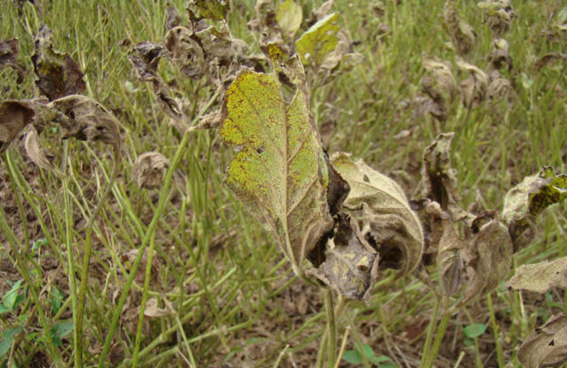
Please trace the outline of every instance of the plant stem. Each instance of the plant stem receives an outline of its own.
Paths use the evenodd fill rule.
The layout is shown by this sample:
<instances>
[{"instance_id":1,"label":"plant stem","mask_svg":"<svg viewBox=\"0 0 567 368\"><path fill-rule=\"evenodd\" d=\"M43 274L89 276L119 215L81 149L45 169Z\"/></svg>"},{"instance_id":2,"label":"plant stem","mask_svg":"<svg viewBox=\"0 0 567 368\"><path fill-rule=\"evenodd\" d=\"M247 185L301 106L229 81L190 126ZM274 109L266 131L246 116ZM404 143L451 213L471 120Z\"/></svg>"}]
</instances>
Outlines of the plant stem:
<instances>
[{"instance_id":1,"label":"plant stem","mask_svg":"<svg viewBox=\"0 0 567 368\"><path fill-rule=\"evenodd\" d=\"M161 191L156 210L149 226L145 234L137 256L135 260L123 290L117 307L112 318L109 332L106 338L99 362L98 367L100 368L104 367L106 358L109 352L111 343L118 324L119 319L135 276L139 267L143 255L157 227L159 221L162 215L167 201L170 195L170 189L172 185L174 173L181 160L182 155L188 142L191 132L189 130L184 133L182 140L178 146L171 164L165 175L163 187ZM211 98L206 106L201 111L194 120L195 121L210 107L219 94L218 90Z\"/></svg>"},{"instance_id":2,"label":"plant stem","mask_svg":"<svg viewBox=\"0 0 567 368\"><path fill-rule=\"evenodd\" d=\"M426 359L427 363L425 368L431 368L434 364L436 359L444 336L449 322L452 315L453 314L451 309L449 309L449 296L443 296L443 300L444 310L439 326L437 329L435 340L432 348Z\"/></svg>"},{"instance_id":3,"label":"plant stem","mask_svg":"<svg viewBox=\"0 0 567 368\"><path fill-rule=\"evenodd\" d=\"M134 352L133 355L132 366L133 368L137 367L138 358L138 354L140 349L142 329L143 328L145 307L146 307L149 285L151 274L152 262L155 243L155 233L153 233L150 241L150 245L148 251L146 269L143 292L142 299L140 307L139 318L137 329Z\"/></svg>"},{"instance_id":4,"label":"plant stem","mask_svg":"<svg viewBox=\"0 0 567 368\"><path fill-rule=\"evenodd\" d=\"M329 337L328 356L328 366L329 368L334 366L336 354L336 326L334 304L334 291L331 289L327 289L325 292L325 304L327 316L328 333Z\"/></svg>"},{"instance_id":5,"label":"plant stem","mask_svg":"<svg viewBox=\"0 0 567 368\"><path fill-rule=\"evenodd\" d=\"M431 317L428 328L426 338L423 349L422 354L422 358L420 364L420 368L424 368L426 366L431 348L431 345L436 324L439 313L440 308L441 300L440 298L436 298L433 314Z\"/></svg>"},{"instance_id":6,"label":"plant stem","mask_svg":"<svg viewBox=\"0 0 567 368\"><path fill-rule=\"evenodd\" d=\"M341 346L337 360L334 368L339 368L340 362L344 353L348 339L348 338L350 331L350 326L348 326L345 331L341 345Z\"/></svg>"},{"instance_id":7,"label":"plant stem","mask_svg":"<svg viewBox=\"0 0 567 368\"><path fill-rule=\"evenodd\" d=\"M503 368L505 364L504 364L502 348L499 337L499 328L496 321L496 318L493 306L492 297L491 298L492 293L488 293L487 296L488 304L490 315L491 323L493 331L497 354L498 367Z\"/></svg>"}]
</instances>

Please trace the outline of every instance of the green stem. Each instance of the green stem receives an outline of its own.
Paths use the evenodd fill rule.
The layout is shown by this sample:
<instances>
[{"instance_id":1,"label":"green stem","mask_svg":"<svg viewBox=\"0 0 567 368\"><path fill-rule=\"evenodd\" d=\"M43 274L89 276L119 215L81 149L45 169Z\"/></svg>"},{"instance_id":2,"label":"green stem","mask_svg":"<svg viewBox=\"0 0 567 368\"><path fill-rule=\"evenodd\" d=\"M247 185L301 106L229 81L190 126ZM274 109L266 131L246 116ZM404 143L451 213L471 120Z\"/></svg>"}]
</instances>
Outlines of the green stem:
<instances>
[{"instance_id":1,"label":"green stem","mask_svg":"<svg viewBox=\"0 0 567 368\"><path fill-rule=\"evenodd\" d=\"M452 315L453 314L451 309L449 309L449 299L447 296L443 296L444 311L438 328L437 329L435 340L432 348L427 359L427 364L424 368L429 368L433 367L436 359L444 336L449 322Z\"/></svg>"},{"instance_id":2,"label":"green stem","mask_svg":"<svg viewBox=\"0 0 567 368\"><path fill-rule=\"evenodd\" d=\"M82 337L78 320L79 315L78 310L78 303L73 255L72 242L73 244L73 218L71 206L71 202L69 196L69 186L68 179L63 180L65 223L65 233L67 256L68 276L71 295L73 316L74 335L75 367L80 368L82 367Z\"/></svg>"},{"instance_id":3,"label":"green stem","mask_svg":"<svg viewBox=\"0 0 567 368\"><path fill-rule=\"evenodd\" d=\"M329 368L334 366L336 354L336 326L334 306L334 291L331 289L327 289L325 292L325 304L327 316L327 322L329 339L328 350L328 366Z\"/></svg>"},{"instance_id":4,"label":"green stem","mask_svg":"<svg viewBox=\"0 0 567 368\"><path fill-rule=\"evenodd\" d=\"M422 368L426 367L427 362L431 348L431 346L435 329L440 308L441 300L440 298L436 298L433 314L431 317L428 328L426 338L423 349L422 354L422 358L419 367Z\"/></svg>"},{"instance_id":5,"label":"green stem","mask_svg":"<svg viewBox=\"0 0 567 368\"><path fill-rule=\"evenodd\" d=\"M492 297L491 298L492 293L488 293L487 297L489 310L490 314L491 323L493 331L497 354L498 367L503 368L505 364L504 365L502 346L500 342L499 335L499 328L496 321L496 318L493 306Z\"/></svg>"},{"instance_id":6,"label":"green stem","mask_svg":"<svg viewBox=\"0 0 567 368\"><path fill-rule=\"evenodd\" d=\"M157 207L151 222L145 234L130 273L123 290L117 307L112 318L109 332L106 338L100 358L98 366L100 368L104 367L107 355L108 355L113 337L117 327L120 316L141 261L143 255L157 227L159 221L161 217L170 194L170 189L172 185L174 173L181 160L182 156L192 131L187 130L184 134L182 140L178 146L171 164L165 175L164 185L161 191ZM193 121L195 121L211 106L220 93L217 91L212 97L208 103Z\"/></svg>"},{"instance_id":7,"label":"green stem","mask_svg":"<svg viewBox=\"0 0 567 368\"><path fill-rule=\"evenodd\" d=\"M138 357L139 352L140 348L141 340L142 329L144 321L144 314L147 301L148 292L151 275L152 261L155 243L155 232L151 238L148 252L144 285L141 304L140 306L139 319L138 323L135 343L135 347L133 355L132 366L133 368L137 367Z\"/></svg>"}]
</instances>

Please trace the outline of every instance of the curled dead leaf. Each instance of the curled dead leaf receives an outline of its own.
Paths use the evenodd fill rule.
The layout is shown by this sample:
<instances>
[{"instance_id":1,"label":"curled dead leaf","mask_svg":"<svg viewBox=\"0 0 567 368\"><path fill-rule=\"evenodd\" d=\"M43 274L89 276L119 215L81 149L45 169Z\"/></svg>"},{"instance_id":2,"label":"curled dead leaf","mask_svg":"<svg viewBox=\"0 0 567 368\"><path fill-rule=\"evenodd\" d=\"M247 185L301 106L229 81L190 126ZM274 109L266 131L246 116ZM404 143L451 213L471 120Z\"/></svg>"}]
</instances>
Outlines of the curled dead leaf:
<instances>
[{"instance_id":1,"label":"curled dead leaf","mask_svg":"<svg viewBox=\"0 0 567 368\"><path fill-rule=\"evenodd\" d=\"M17 62L17 58L19 51L19 42L17 38L13 38L4 41L0 41L0 69L6 66L13 68L18 74L17 83L21 83L24 78L25 67Z\"/></svg>"},{"instance_id":2,"label":"curled dead leaf","mask_svg":"<svg viewBox=\"0 0 567 368\"><path fill-rule=\"evenodd\" d=\"M316 271L311 271L307 273L312 274L328 286L347 298L352 299L369 301L370 295L378 275L378 263L381 256L365 241L356 221L345 214L340 214L335 237L328 241L324 262L317 267Z\"/></svg>"},{"instance_id":3,"label":"curled dead leaf","mask_svg":"<svg viewBox=\"0 0 567 368\"><path fill-rule=\"evenodd\" d=\"M191 30L185 27L179 26L168 31L165 38L165 46L170 53L174 64L187 76L191 78L199 78L206 72L205 67L205 58L204 51Z\"/></svg>"},{"instance_id":4,"label":"curled dead leaf","mask_svg":"<svg viewBox=\"0 0 567 368\"><path fill-rule=\"evenodd\" d=\"M507 282L506 287L518 290L526 290L543 294L555 287L562 289L567 289L567 257L562 257L551 262L545 261L533 264L523 265L516 269L515 275Z\"/></svg>"},{"instance_id":5,"label":"curled dead leaf","mask_svg":"<svg viewBox=\"0 0 567 368\"><path fill-rule=\"evenodd\" d=\"M451 38L452 44L456 52L460 55L467 55L472 49L476 42L476 36L472 27L459 16L457 10L455 3L451 0L446 0L443 11L444 20Z\"/></svg>"},{"instance_id":6,"label":"curled dead leaf","mask_svg":"<svg viewBox=\"0 0 567 368\"><path fill-rule=\"evenodd\" d=\"M506 98L509 94L511 92L512 88L511 82L507 79L503 78L497 70L494 70L490 75L490 82L488 86L487 97L489 101L494 101Z\"/></svg>"},{"instance_id":7,"label":"curled dead leaf","mask_svg":"<svg viewBox=\"0 0 567 368\"><path fill-rule=\"evenodd\" d=\"M52 164L51 160L53 157L53 155L49 153L41 146L39 138L36 129L32 127L29 131L26 136L24 145L26 152L29 157L35 164L44 169L59 174L57 175L63 176Z\"/></svg>"},{"instance_id":8,"label":"curled dead leaf","mask_svg":"<svg viewBox=\"0 0 567 368\"><path fill-rule=\"evenodd\" d=\"M441 122L446 120L450 106L456 95L457 91L457 86L452 74L450 63L446 62L441 62L435 59L431 59L423 58L423 65L427 73L422 79L422 91L431 98L434 108L429 110L432 115Z\"/></svg>"},{"instance_id":9,"label":"curled dead leaf","mask_svg":"<svg viewBox=\"0 0 567 368\"><path fill-rule=\"evenodd\" d=\"M500 69L504 64L508 65L508 70L512 69L513 65L513 61L509 53L509 45L507 41L503 38L499 38L492 41L492 48L489 55L489 59L491 64L494 69Z\"/></svg>"},{"instance_id":10,"label":"curled dead leaf","mask_svg":"<svg viewBox=\"0 0 567 368\"><path fill-rule=\"evenodd\" d=\"M467 108L474 108L480 106L485 101L487 93L489 79L487 74L476 66L465 62L461 59L457 59L457 65L462 70L469 73L469 77L458 84L461 91L463 105Z\"/></svg>"},{"instance_id":11,"label":"curled dead leaf","mask_svg":"<svg viewBox=\"0 0 567 368\"><path fill-rule=\"evenodd\" d=\"M29 124L33 123L40 132L44 125L53 120L57 114L56 110L52 109L45 105L46 101L39 99L33 99L31 100L9 100L5 101L0 104L0 153L4 152L12 140Z\"/></svg>"},{"instance_id":12,"label":"curled dead leaf","mask_svg":"<svg viewBox=\"0 0 567 368\"><path fill-rule=\"evenodd\" d=\"M518 359L522 366L528 368L551 367L558 367L567 362L567 318L563 315L557 315L552 317L542 326L535 329L524 341L520 347L518 353Z\"/></svg>"},{"instance_id":13,"label":"curled dead leaf","mask_svg":"<svg viewBox=\"0 0 567 368\"><path fill-rule=\"evenodd\" d=\"M144 316L152 318L157 318L169 315L172 313L168 310L159 308L157 298L150 298L146 303L146 305L144 311Z\"/></svg>"},{"instance_id":14,"label":"curled dead leaf","mask_svg":"<svg viewBox=\"0 0 567 368\"><path fill-rule=\"evenodd\" d=\"M393 268L399 270L397 275L402 276L412 272L420 261L422 256L424 239L420 222L416 214L412 210L406 197L401 188L391 179L377 172L360 160L352 162L348 154L341 153L331 156L331 162L334 168L349 185L351 189L349 194L344 203L344 208L357 221L362 239L373 247L380 254L380 267L385 268Z\"/></svg>"},{"instance_id":15,"label":"curled dead leaf","mask_svg":"<svg viewBox=\"0 0 567 368\"><path fill-rule=\"evenodd\" d=\"M150 189L154 189L159 188L162 183L165 172L170 164L168 159L160 153L156 152L146 152L137 157L133 165L133 174L139 188Z\"/></svg>"},{"instance_id":16,"label":"curled dead leaf","mask_svg":"<svg viewBox=\"0 0 567 368\"><path fill-rule=\"evenodd\" d=\"M535 70L538 72L545 66L552 64L558 61L562 61L567 63L567 54L565 54L557 52L552 52L544 55L538 59L535 65Z\"/></svg>"},{"instance_id":17,"label":"curled dead leaf","mask_svg":"<svg viewBox=\"0 0 567 368\"><path fill-rule=\"evenodd\" d=\"M462 239L458 232L456 224L450 219L450 215L440 213L440 222L442 229L442 234L439 240L437 259L437 263L440 274L441 285L445 295L451 296L456 293L464 281L464 263L461 256L461 252L467 247L467 243Z\"/></svg>"},{"instance_id":18,"label":"curled dead leaf","mask_svg":"<svg viewBox=\"0 0 567 368\"><path fill-rule=\"evenodd\" d=\"M83 74L78 65L68 54L57 51L53 45L53 36L52 32L46 25L42 25L35 38L35 46L32 58L35 73L38 78L36 84L42 93L51 100L78 93L86 90L86 85L83 79Z\"/></svg>"},{"instance_id":19,"label":"curled dead leaf","mask_svg":"<svg viewBox=\"0 0 567 368\"><path fill-rule=\"evenodd\" d=\"M472 227L473 237L468 242L467 246L462 253L462 257L465 264L468 281L464 296L458 304L457 308L467 303L476 297L483 295L492 290L501 282L503 281L506 275L511 268L513 249L512 240L509 234L507 227L499 221L496 211L486 211L473 220Z\"/></svg>"},{"instance_id":20,"label":"curled dead leaf","mask_svg":"<svg viewBox=\"0 0 567 368\"><path fill-rule=\"evenodd\" d=\"M92 141L100 141L113 146L116 154L120 154L120 146L121 140L116 119L108 110L95 100L85 96L75 95L71 95L52 101L48 106L58 110L57 120L65 131L64 139L71 137L81 140Z\"/></svg>"},{"instance_id":21,"label":"curled dead leaf","mask_svg":"<svg viewBox=\"0 0 567 368\"><path fill-rule=\"evenodd\" d=\"M514 12L511 0L487 0L476 4L479 8L484 10L488 17L487 24L495 35L499 35L509 30L511 22L513 19L517 18L517 14Z\"/></svg>"},{"instance_id":22,"label":"curled dead leaf","mask_svg":"<svg viewBox=\"0 0 567 368\"><path fill-rule=\"evenodd\" d=\"M550 205L562 202L567 196L567 175L556 175L551 167L542 167L539 173L532 176L527 177L520 183L509 191L506 195L504 201L504 207L502 211L502 218L508 226L514 245L514 250L516 251L528 245L533 239L535 235L535 217Z\"/></svg>"}]
</instances>

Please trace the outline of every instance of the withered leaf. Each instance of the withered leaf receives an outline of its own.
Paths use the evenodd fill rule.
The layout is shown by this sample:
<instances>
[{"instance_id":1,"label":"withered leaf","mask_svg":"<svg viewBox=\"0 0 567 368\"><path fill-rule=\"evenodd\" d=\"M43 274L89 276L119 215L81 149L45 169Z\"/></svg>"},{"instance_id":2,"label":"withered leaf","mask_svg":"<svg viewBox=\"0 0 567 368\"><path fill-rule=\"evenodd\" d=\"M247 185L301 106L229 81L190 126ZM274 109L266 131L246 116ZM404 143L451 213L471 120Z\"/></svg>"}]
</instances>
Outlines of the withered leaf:
<instances>
[{"instance_id":1,"label":"withered leaf","mask_svg":"<svg viewBox=\"0 0 567 368\"><path fill-rule=\"evenodd\" d=\"M459 83L462 96L462 103L467 108L474 108L480 105L485 101L487 93L489 79L487 74L476 66L465 62L461 59L457 59L457 65L462 70L469 73L469 77Z\"/></svg>"},{"instance_id":2,"label":"withered leaf","mask_svg":"<svg viewBox=\"0 0 567 368\"><path fill-rule=\"evenodd\" d=\"M42 93L50 99L48 100L54 100L64 96L75 94L86 90L86 86L83 80L83 74L78 65L68 54L57 51L53 45L53 37L52 32L46 25L42 25L35 38L35 46L32 58L35 73L38 78L36 84Z\"/></svg>"},{"instance_id":3,"label":"withered leaf","mask_svg":"<svg viewBox=\"0 0 567 368\"><path fill-rule=\"evenodd\" d=\"M120 154L120 136L117 123L115 118L109 111L96 101L86 96L74 95L70 95L51 102L48 106L56 108L60 113L57 117L58 121L64 129L65 133L64 138L73 137L80 140L93 141L101 141L107 144L113 145L116 154Z\"/></svg>"},{"instance_id":4,"label":"withered leaf","mask_svg":"<svg viewBox=\"0 0 567 368\"><path fill-rule=\"evenodd\" d=\"M335 48L339 42L337 34L339 30L338 21L339 16L336 12L320 20L308 29L295 43L296 51L304 65L312 66L316 69L320 67L328 56Z\"/></svg>"},{"instance_id":5,"label":"withered leaf","mask_svg":"<svg viewBox=\"0 0 567 368\"><path fill-rule=\"evenodd\" d=\"M167 55L167 51L162 45L149 42L144 42L136 45L128 55L128 59L133 66L137 76L142 81L151 82L155 94L158 100L160 106L170 118L175 120L177 124L183 126L183 116L180 108L176 101L171 96L169 89L157 73L158 66L162 56Z\"/></svg>"},{"instance_id":6,"label":"withered leaf","mask_svg":"<svg viewBox=\"0 0 567 368\"><path fill-rule=\"evenodd\" d=\"M476 297L484 294L495 288L505 277L511 267L513 250L512 241L507 228L498 220L496 211L487 211L477 217L473 223L473 231L474 235L472 239L468 241L467 247L462 251L462 258L466 265L466 270L469 281L463 297L458 305L463 305ZM480 224L475 224L475 222L480 222ZM474 230L475 226L478 230Z\"/></svg>"},{"instance_id":7,"label":"withered leaf","mask_svg":"<svg viewBox=\"0 0 567 368\"><path fill-rule=\"evenodd\" d=\"M456 171L451 166L450 152L451 142L455 133L443 133L438 135L434 141L424 150L422 176L421 183L423 186L421 197L430 199L440 204L442 209L446 211L457 205L459 198L456 189Z\"/></svg>"},{"instance_id":8,"label":"withered leaf","mask_svg":"<svg viewBox=\"0 0 567 368\"><path fill-rule=\"evenodd\" d=\"M328 71L328 73L334 73L340 65L340 73L343 73L351 69L355 66L361 63L364 59L363 55L352 50L352 43L347 33L340 29L337 34L338 40L339 40L335 49L328 54L321 66L322 70Z\"/></svg>"},{"instance_id":9,"label":"withered leaf","mask_svg":"<svg viewBox=\"0 0 567 368\"><path fill-rule=\"evenodd\" d=\"M162 183L165 172L170 165L170 163L168 159L160 153L156 152L147 152L140 155L134 162L132 171L139 188L150 189L154 189L159 188Z\"/></svg>"},{"instance_id":10,"label":"withered leaf","mask_svg":"<svg viewBox=\"0 0 567 368\"><path fill-rule=\"evenodd\" d=\"M567 289L567 257L562 257L551 262L545 261L534 264L523 265L516 269L515 275L507 282L506 286L518 290L526 290L543 294L550 290L551 288L556 287L563 289Z\"/></svg>"},{"instance_id":11,"label":"withered leaf","mask_svg":"<svg viewBox=\"0 0 567 368\"><path fill-rule=\"evenodd\" d=\"M530 243L534 238L535 217L551 204L562 202L567 196L567 175L556 175L551 167L542 167L541 171L537 174L527 177L520 183L509 191L506 195L504 201L504 207L502 213L502 218L508 226L510 234L514 243L514 250L517 251Z\"/></svg>"},{"instance_id":12,"label":"withered leaf","mask_svg":"<svg viewBox=\"0 0 567 368\"><path fill-rule=\"evenodd\" d=\"M502 99L508 96L512 89L511 82L507 79L502 77L498 71L499 70L493 70L490 75L490 82L488 86L487 97L491 101Z\"/></svg>"},{"instance_id":13,"label":"withered leaf","mask_svg":"<svg viewBox=\"0 0 567 368\"><path fill-rule=\"evenodd\" d=\"M152 318L156 318L166 316L172 313L168 310L159 308L157 298L150 298L146 303L146 305L144 311L144 316Z\"/></svg>"},{"instance_id":14,"label":"withered leaf","mask_svg":"<svg viewBox=\"0 0 567 368\"><path fill-rule=\"evenodd\" d=\"M136 45L128 55L128 59L133 66L138 78L143 81L153 81L157 76L157 69L162 56L168 53L167 52L163 45L148 42L144 42Z\"/></svg>"},{"instance_id":15,"label":"withered leaf","mask_svg":"<svg viewBox=\"0 0 567 368\"><path fill-rule=\"evenodd\" d=\"M558 367L567 362L567 318L563 315L557 315L552 317L542 326L535 329L525 340L520 347L518 353L518 359L522 366L528 368L551 367Z\"/></svg>"},{"instance_id":16,"label":"withered leaf","mask_svg":"<svg viewBox=\"0 0 567 368\"><path fill-rule=\"evenodd\" d=\"M511 0L488 0L486 1L480 2L476 5L481 9L484 9L488 16L487 24L495 35L499 35L509 30L511 21L518 16L513 10L512 4Z\"/></svg>"},{"instance_id":17,"label":"withered leaf","mask_svg":"<svg viewBox=\"0 0 567 368\"><path fill-rule=\"evenodd\" d=\"M26 125L33 123L36 127L36 129L41 130L43 126L56 117L57 112L44 104L47 102L40 99L34 99L30 100L9 100L5 101L0 104L0 153L4 152L10 143Z\"/></svg>"},{"instance_id":18,"label":"withered leaf","mask_svg":"<svg viewBox=\"0 0 567 368\"><path fill-rule=\"evenodd\" d=\"M180 26L172 29L166 34L165 41L166 48L170 53L174 64L187 76L193 78L199 78L206 72L205 67L205 58L204 51L191 30L185 27Z\"/></svg>"},{"instance_id":19,"label":"withered leaf","mask_svg":"<svg viewBox=\"0 0 567 368\"><path fill-rule=\"evenodd\" d=\"M567 62L567 54L565 54L557 52L552 52L544 55L538 59L535 65L535 69L539 72L543 67L554 63L558 61L560 61Z\"/></svg>"},{"instance_id":20,"label":"withered leaf","mask_svg":"<svg viewBox=\"0 0 567 368\"><path fill-rule=\"evenodd\" d=\"M323 2L319 8L313 10L310 18L307 22L308 25L311 26L314 24L327 16L331 10L334 4L334 0L328 0L324 2Z\"/></svg>"},{"instance_id":21,"label":"withered leaf","mask_svg":"<svg viewBox=\"0 0 567 368\"><path fill-rule=\"evenodd\" d=\"M400 276L410 273L418 264L422 257L424 239L420 222L417 216L412 210L406 197L401 188L391 179L377 172L360 160L352 162L347 154L340 153L331 156L331 162L336 171L347 181L351 189L350 193L344 203L344 207L358 222L363 239L375 248L380 255L381 267L398 269Z\"/></svg>"},{"instance_id":22,"label":"withered leaf","mask_svg":"<svg viewBox=\"0 0 567 368\"><path fill-rule=\"evenodd\" d=\"M235 194L269 226L277 242L290 260L297 274L303 275L303 262L308 253L315 247L320 238L332 228L333 224L327 202L327 188L329 184L329 174L315 123L309 109L309 102L305 85L298 85L293 100L288 104L283 98L282 87L276 75L256 73L245 69L238 76L226 93L223 105L224 122L221 127L221 135L226 143L238 147L238 152L229 166L225 181Z\"/></svg>"},{"instance_id":23,"label":"withered leaf","mask_svg":"<svg viewBox=\"0 0 567 368\"><path fill-rule=\"evenodd\" d=\"M17 62L17 56L19 52L19 43L17 38L13 38L4 41L0 41L0 69L6 66L10 67L17 71L18 75L17 83L21 83L24 78L25 67Z\"/></svg>"},{"instance_id":24,"label":"withered leaf","mask_svg":"<svg viewBox=\"0 0 567 368\"><path fill-rule=\"evenodd\" d=\"M437 60L424 58L423 61L423 65L427 72L427 74L422 80L422 91L431 98L435 108L429 110L430 113L441 122L445 121L447 117L451 102L454 100L457 92L457 85L451 70L450 63L444 63Z\"/></svg>"},{"instance_id":25,"label":"withered leaf","mask_svg":"<svg viewBox=\"0 0 567 368\"><path fill-rule=\"evenodd\" d=\"M167 17L165 26L165 30L168 31L171 29L180 25L182 20L180 15L176 7L172 5L168 2L167 8L166 13L167 11Z\"/></svg>"},{"instance_id":26,"label":"withered leaf","mask_svg":"<svg viewBox=\"0 0 567 368\"><path fill-rule=\"evenodd\" d=\"M440 213L442 232L438 247L437 262L440 274L440 279L444 294L450 296L456 293L464 281L464 264L461 255L462 250L466 248L468 244L460 237L456 224L451 220L449 215Z\"/></svg>"},{"instance_id":27,"label":"withered leaf","mask_svg":"<svg viewBox=\"0 0 567 368\"><path fill-rule=\"evenodd\" d=\"M378 274L378 262L380 257L374 249L366 243L362 235L355 220L343 214L340 218L334 239L329 240L325 254L325 260L317 269L314 273L315 276L329 286L347 298L368 301Z\"/></svg>"},{"instance_id":28,"label":"withered leaf","mask_svg":"<svg viewBox=\"0 0 567 368\"><path fill-rule=\"evenodd\" d=\"M292 39L295 34L300 27L303 19L303 15L301 6L297 4L294 0L285 0L279 4L276 10L276 19L281 29L283 34L286 39Z\"/></svg>"},{"instance_id":29,"label":"withered leaf","mask_svg":"<svg viewBox=\"0 0 567 368\"><path fill-rule=\"evenodd\" d=\"M189 0L187 4L187 9L193 13L197 15L197 19L201 19L204 18L219 21L225 19L230 9L230 0Z\"/></svg>"},{"instance_id":30,"label":"withered leaf","mask_svg":"<svg viewBox=\"0 0 567 368\"><path fill-rule=\"evenodd\" d=\"M41 146L39 138L36 129L32 127L27 134L25 140L25 144L24 144L26 152L29 157L35 164L44 169L55 173L62 176L62 174L52 165L51 161L48 156L52 156Z\"/></svg>"},{"instance_id":31,"label":"withered leaf","mask_svg":"<svg viewBox=\"0 0 567 368\"><path fill-rule=\"evenodd\" d=\"M505 64L507 64L509 71L513 66L513 61L509 53L509 45L507 41L503 38L499 38L492 41L492 47L491 51L489 55L489 59L493 68L495 69L499 69Z\"/></svg>"},{"instance_id":32,"label":"withered leaf","mask_svg":"<svg viewBox=\"0 0 567 368\"><path fill-rule=\"evenodd\" d=\"M467 55L472 49L476 41L476 36L472 27L461 18L458 14L455 3L451 0L447 0L444 5L443 14L446 25L454 48L459 55Z\"/></svg>"}]
</instances>

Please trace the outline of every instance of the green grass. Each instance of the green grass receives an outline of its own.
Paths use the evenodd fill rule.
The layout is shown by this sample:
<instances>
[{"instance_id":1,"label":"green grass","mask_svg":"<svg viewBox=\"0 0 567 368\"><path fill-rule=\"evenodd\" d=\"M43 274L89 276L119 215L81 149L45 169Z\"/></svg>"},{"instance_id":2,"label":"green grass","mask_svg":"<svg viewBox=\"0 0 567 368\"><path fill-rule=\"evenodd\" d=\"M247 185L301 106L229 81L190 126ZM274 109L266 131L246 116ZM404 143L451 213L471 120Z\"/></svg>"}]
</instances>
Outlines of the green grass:
<instances>
[{"instance_id":1,"label":"green grass","mask_svg":"<svg viewBox=\"0 0 567 368\"><path fill-rule=\"evenodd\" d=\"M13 311L0 314L0 335L13 327L23 329L0 362L0 367L9 356L10 366L70 366L76 363L78 344L72 332L61 337L60 329L77 318L83 280L85 297L82 348L84 366L132 366L145 367L198 366L271 367L281 357L281 366L313 367L327 322L319 289L295 279L290 265L259 222L255 221L223 184L224 171L233 153L223 145L217 129L180 135L160 109L149 84L138 81L126 56L132 45L146 40L161 43L165 35L166 2L153 0L45 1L41 11L26 1L19 12L14 2L1 0L0 33L2 39L18 37L20 46L19 61L27 67L26 79L17 85L15 72L8 68L0 69L0 88L3 100L37 97L31 60L34 34L43 22L54 31L55 47L75 59L85 74L87 94L111 110L121 123L122 155L116 156L108 146L60 139L57 129L44 131L41 142L56 155L54 164L66 173L63 179L30 163L18 138L3 157L0 166L0 300L11 287L5 280L23 280L22 300ZM336 2L342 26L357 43L354 50L366 56L363 63L314 91L312 111L318 124L336 123L327 148L329 152L347 151L398 180L411 197L420 178L421 152L439 133L454 131L452 158L464 207L473 202L478 189L486 209L500 209L507 190L545 164L565 173L567 153L567 64L559 62L536 73L533 62L549 51L567 52L565 43L548 41L542 34L553 12L558 12L567 2L516 2L513 9L519 16L503 36L508 42L515 67L503 75L515 81L510 100L487 104L467 111L458 99L452 103L448 120L440 124L429 115L415 115L412 103L421 94L422 55L451 61L457 83L467 77L457 69L442 15L444 1L383 1L384 15L376 15L367 1ZM548 315L566 312L567 297L562 289L551 291L545 298L501 289L494 290L489 301L482 297L467 310L450 318L438 366L453 366L463 351L467 360L497 367L496 335L504 362L519 366L515 356L521 341ZM339 343L349 326L348 351L370 345L378 356L385 355L401 366L418 366L428 324L436 302L430 290L417 278L409 277L394 283L379 283L369 305L353 302L337 322ZM549 209L538 219L538 240L514 257L515 266L565 255L566 204ZM159 73L167 82L175 81L190 101L191 119L220 107L220 98L205 80L189 80L164 60ZM160 190L138 190L130 169L137 156L148 151L162 152L172 163ZM462 16L474 27L479 39L467 62L487 69L492 34L474 2L457 1ZM245 25L255 14L253 1L235 3L228 19L233 36L244 39L256 53L259 36L248 31ZM470 350L463 347L463 327L481 322L490 326ZM155 298L167 316L138 318L141 301ZM85 227L108 184L112 188L92 226L92 237ZM85 250L91 248L87 280L83 278ZM405 129L413 133L402 141L392 138ZM379 24L386 24L392 31L378 35ZM172 1L184 17L184 1ZM297 309L299 303L307 303L305 314ZM114 164L117 168L117 180L111 181ZM303 0L304 12L314 6ZM142 259L142 249L153 249ZM366 367L370 361L360 354Z\"/></svg>"}]
</instances>

